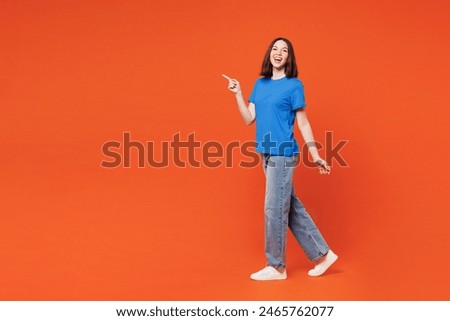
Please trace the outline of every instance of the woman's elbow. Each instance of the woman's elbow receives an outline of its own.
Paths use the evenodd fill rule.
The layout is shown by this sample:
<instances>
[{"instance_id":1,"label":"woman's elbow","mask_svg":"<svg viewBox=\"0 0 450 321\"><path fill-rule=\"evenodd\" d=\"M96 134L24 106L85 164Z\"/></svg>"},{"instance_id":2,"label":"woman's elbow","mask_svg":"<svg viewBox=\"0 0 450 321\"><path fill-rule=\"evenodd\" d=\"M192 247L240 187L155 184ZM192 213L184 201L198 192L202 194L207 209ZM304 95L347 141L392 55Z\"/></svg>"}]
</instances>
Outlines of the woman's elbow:
<instances>
[{"instance_id":1,"label":"woman's elbow","mask_svg":"<svg viewBox=\"0 0 450 321\"><path fill-rule=\"evenodd\" d=\"M254 116L251 117L247 119L244 119L245 126L246 125L250 125L254 122L256 117L252 117Z\"/></svg>"}]
</instances>

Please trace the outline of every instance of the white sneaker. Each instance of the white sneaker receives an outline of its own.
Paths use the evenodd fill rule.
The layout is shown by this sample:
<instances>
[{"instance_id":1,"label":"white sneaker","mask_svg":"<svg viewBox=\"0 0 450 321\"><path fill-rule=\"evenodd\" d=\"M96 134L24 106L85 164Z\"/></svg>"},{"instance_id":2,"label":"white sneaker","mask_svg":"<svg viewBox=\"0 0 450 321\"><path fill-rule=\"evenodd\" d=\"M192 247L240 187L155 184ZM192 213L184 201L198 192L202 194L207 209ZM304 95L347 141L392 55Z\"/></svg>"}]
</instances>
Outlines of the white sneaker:
<instances>
[{"instance_id":1,"label":"white sneaker","mask_svg":"<svg viewBox=\"0 0 450 321\"><path fill-rule=\"evenodd\" d=\"M309 270L308 275L310 276L314 276L314 277L322 275L338 258L338 257L335 253L330 250L329 250L324 259L314 267L314 269Z\"/></svg>"},{"instance_id":2,"label":"white sneaker","mask_svg":"<svg viewBox=\"0 0 450 321\"><path fill-rule=\"evenodd\" d=\"M286 271L280 272L274 268L270 266L268 266L255 273L251 274L250 278L254 280L264 281L267 280L283 280L287 278L287 276Z\"/></svg>"}]
</instances>

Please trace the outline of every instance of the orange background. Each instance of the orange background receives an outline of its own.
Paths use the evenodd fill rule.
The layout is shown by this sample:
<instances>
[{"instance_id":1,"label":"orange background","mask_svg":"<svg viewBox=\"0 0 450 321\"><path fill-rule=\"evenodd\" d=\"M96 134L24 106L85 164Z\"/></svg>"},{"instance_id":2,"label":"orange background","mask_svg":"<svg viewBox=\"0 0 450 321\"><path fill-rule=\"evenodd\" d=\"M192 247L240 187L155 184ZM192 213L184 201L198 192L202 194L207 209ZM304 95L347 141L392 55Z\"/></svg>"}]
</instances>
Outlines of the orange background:
<instances>
[{"instance_id":1,"label":"orange background","mask_svg":"<svg viewBox=\"0 0 450 321\"><path fill-rule=\"evenodd\" d=\"M448 136L449 112L449 2L445 0L409 1L237 1L91 1L0 1L0 141L1 145L0 262L0 300L449 300ZM215 140L225 144L234 140L253 140L254 127L244 127L221 72L240 79L246 98L251 92L267 44L276 36L286 36L294 43L301 77L305 85L308 113L317 141L324 142L325 131L333 131L334 141L350 140L341 152L349 167L334 165L331 176L321 176L316 169L300 167L294 176L297 192L340 260L325 277L311 279L305 274L311 265L296 242L289 234L287 258L289 279L284 282L253 282L248 275L264 265L263 236L264 177L261 169L224 168L136 168L137 154L132 168L101 169L101 147L107 140L121 141L123 132L130 132L133 140L161 142L180 132L182 138L193 132L201 142Z\"/></svg>"}]
</instances>

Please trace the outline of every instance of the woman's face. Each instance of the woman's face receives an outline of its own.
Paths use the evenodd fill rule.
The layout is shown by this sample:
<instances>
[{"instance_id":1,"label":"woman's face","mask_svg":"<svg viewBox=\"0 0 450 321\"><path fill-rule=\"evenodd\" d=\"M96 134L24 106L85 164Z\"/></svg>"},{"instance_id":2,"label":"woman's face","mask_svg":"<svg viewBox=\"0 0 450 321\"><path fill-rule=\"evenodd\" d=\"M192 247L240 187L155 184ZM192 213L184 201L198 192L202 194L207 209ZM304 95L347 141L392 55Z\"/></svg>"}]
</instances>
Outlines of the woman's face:
<instances>
[{"instance_id":1,"label":"woman's face","mask_svg":"<svg viewBox=\"0 0 450 321\"><path fill-rule=\"evenodd\" d=\"M280 70L284 69L287 61L288 55L288 46L286 42L282 40L278 40L273 46L271 51L270 58L271 63L273 67L274 68Z\"/></svg>"}]
</instances>

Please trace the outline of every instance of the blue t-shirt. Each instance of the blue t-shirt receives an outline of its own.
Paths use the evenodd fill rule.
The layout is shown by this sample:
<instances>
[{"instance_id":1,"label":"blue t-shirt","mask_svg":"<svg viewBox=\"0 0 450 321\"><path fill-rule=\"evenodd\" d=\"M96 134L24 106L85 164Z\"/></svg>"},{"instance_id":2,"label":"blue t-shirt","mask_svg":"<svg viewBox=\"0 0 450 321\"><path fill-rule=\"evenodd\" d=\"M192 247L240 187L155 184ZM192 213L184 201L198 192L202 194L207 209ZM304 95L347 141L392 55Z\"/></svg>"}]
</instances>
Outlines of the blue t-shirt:
<instances>
[{"instance_id":1,"label":"blue t-shirt","mask_svg":"<svg viewBox=\"0 0 450 321\"><path fill-rule=\"evenodd\" d=\"M299 148L293 134L296 110L306 106L305 102L302 82L296 78L289 78L285 77L277 80L262 78L258 79L248 100L255 105L256 123L256 151L262 153L274 155L291 156L299 153Z\"/></svg>"}]
</instances>

